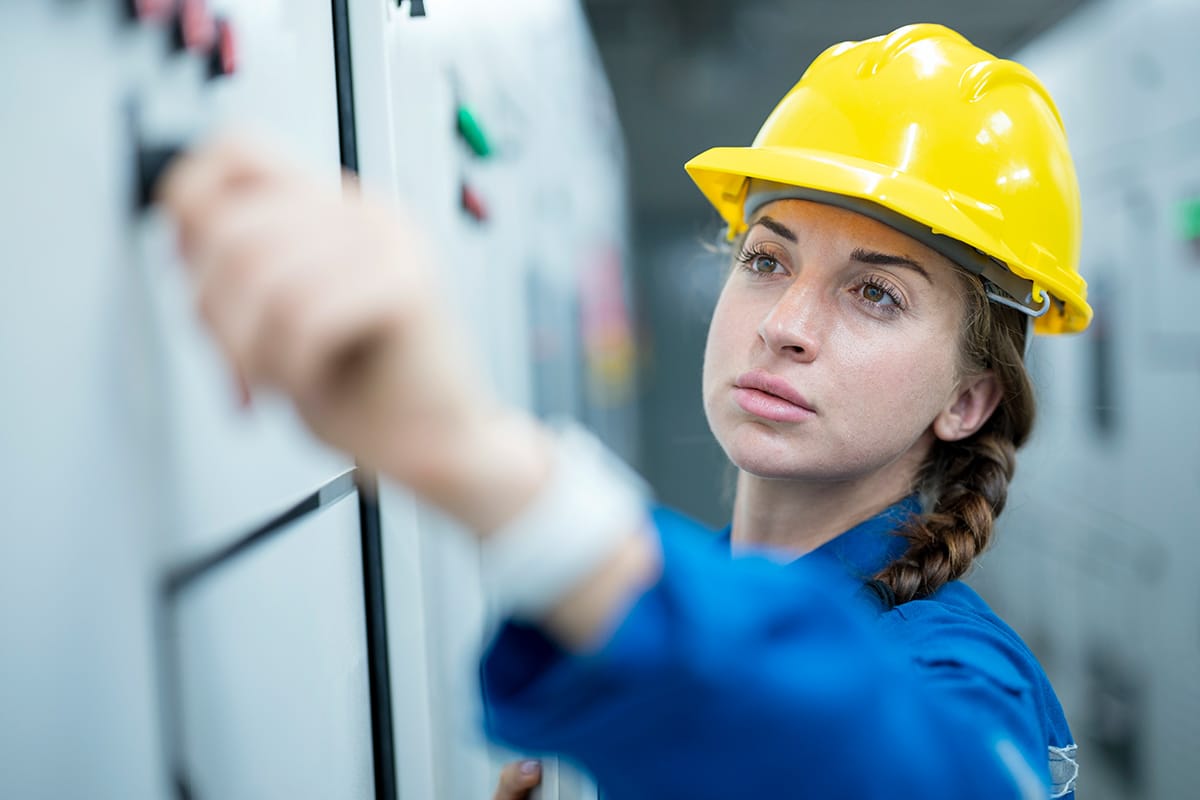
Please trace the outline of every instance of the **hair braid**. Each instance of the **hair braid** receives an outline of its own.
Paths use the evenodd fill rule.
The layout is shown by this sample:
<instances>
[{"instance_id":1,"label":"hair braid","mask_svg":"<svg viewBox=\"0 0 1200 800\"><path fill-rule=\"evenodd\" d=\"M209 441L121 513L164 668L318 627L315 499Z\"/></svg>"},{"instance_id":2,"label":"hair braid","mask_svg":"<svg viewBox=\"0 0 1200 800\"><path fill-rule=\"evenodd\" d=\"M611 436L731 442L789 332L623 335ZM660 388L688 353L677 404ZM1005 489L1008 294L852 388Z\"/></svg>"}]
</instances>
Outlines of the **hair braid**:
<instances>
[{"instance_id":1,"label":"hair braid","mask_svg":"<svg viewBox=\"0 0 1200 800\"><path fill-rule=\"evenodd\" d=\"M917 475L916 486L925 511L899 532L910 543L905 553L874 576L876 581L890 588L897 604L929 595L967 573L976 558L990 543L995 520L1006 504L1009 483L1014 473L1016 451L1032 431L1035 409L1032 386L1023 362L1027 319L1019 312L989 303L977 278L963 273L967 284L968 310L964 325L961 369L968 375L991 369L1001 383L1002 397L996 410L980 430L962 441L936 441Z\"/></svg>"},{"instance_id":2,"label":"hair braid","mask_svg":"<svg viewBox=\"0 0 1200 800\"><path fill-rule=\"evenodd\" d=\"M948 443L940 442L926 464L920 479L920 494L933 500L928 510L901 532L909 540L909 548L901 557L887 566L877 577L891 588L898 604L929 595L945 584L962 576L969 570L976 556L984 551L989 544L995 520L1004 507L1015 464L1015 444L1002 436L987 431L962 442Z\"/></svg>"}]
</instances>

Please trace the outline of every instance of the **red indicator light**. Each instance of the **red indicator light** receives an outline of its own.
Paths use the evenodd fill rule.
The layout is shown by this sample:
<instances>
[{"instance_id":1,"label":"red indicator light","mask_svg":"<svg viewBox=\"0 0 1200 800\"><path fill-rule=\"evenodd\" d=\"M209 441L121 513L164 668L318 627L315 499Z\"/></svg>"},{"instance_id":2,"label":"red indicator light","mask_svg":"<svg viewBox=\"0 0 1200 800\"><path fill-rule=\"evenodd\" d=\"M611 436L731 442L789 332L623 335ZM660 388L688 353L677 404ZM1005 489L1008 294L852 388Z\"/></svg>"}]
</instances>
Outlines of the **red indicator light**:
<instances>
[{"instance_id":1,"label":"red indicator light","mask_svg":"<svg viewBox=\"0 0 1200 800\"><path fill-rule=\"evenodd\" d=\"M176 21L176 45L181 49L199 53L209 53L216 43L217 33L215 24L209 12L206 0L181 0Z\"/></svg>"},{"instance_id":2,"label":"red indicator light","mask_svg":"<svg viewBox=\"0 0 1200 800\"><path fill-rule=\"evenodd\" d=\"M487 208L479 194L468 185L464 183L461 192L461 204L463 209L474 219L478 222L484 222L488 219L489 215Z\"/></svg>"},{"instance_id":3,"label":"red indicator light","mask_svg":"<svg viewBox=\"0 0 1200 800\"><path fill-rule=\"evenodd\" d=\"M237 55L236 40L231 22L224 18L218 18L215 23L216 45L210 54L209 73L210 77L231 76L237 69Z\"/></svg>"},{"instance_id":4,"label":"red indicator light","mask_svg":"<svg viewBox=\"0 0 1200 800\"><path fill-rule=\"evenodd\" d=\"M162 21L169 17L174 5L174 0L128 0L128 12L131 19L145 22L152 21Z\"/></svg>"}]
</instances>

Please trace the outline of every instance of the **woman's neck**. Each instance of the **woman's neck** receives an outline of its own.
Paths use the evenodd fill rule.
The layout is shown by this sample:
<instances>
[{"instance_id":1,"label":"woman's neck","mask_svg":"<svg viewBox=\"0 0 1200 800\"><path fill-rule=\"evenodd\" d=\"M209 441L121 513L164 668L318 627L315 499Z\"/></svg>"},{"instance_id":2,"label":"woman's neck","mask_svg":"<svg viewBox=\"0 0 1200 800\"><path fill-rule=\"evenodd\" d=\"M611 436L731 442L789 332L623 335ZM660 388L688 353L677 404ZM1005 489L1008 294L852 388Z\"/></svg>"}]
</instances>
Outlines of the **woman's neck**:
<instances>
[{"instance_id":1,"label":"woman's neck","mask_svg":"<svg viewBox=\"0 0 1200 800\"><path fill-rule=\"evenodd\" d=\"M855 525L875 515L911 493L913 470L886 470L869 477L840 482L809 482L763 478L743 471L739 471L732 526L732 542L734 549L766 548L789 551L799 556L815 550Z\"/></svg>"}]
</instances>

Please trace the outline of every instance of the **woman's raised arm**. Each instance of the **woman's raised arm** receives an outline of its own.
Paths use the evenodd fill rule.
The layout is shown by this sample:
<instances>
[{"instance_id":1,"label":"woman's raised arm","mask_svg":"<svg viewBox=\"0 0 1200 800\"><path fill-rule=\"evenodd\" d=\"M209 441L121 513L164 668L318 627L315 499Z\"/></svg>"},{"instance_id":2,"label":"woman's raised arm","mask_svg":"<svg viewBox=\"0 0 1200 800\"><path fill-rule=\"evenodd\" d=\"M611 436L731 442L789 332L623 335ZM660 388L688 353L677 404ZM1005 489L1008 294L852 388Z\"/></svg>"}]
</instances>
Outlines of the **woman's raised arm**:
<instances>
[{"instance_id":1,"label":"woman's raised arm","mask_svg":"<svg viewBox=\"0 0 1200 800\"><path fill-rule=\"evenodd\" d=\"M184 156L165 176L158 197L177 222L180 248L192 274L199 310L233 370L245 387L279 391L290 397L312 431L329 444L412 489L422 499L442 509L485 540L485 557L510 567L492 586L502 605L511 594L529 595L531 575L520 572L522 513L550 490L557 494L545 500L571 503L572 482L588 476L555 476L557 467L578 460L549 432L524 412L501 405L483 380L459 321L444 306L434 284L453 271L402 215L369 197L349 178L341 188L319 180L245 141L226 137ZM585 648L656 571L653 541L641 531L641 515L624 511L593 532L589 562L581 561L571 541L541 543L558 547L570 563L544 578L558 591L537 593L538 608L527 608L568 646ZM602 516L615 508L589 488L587 498ZM606 483L621 496L623 477Z\"/></svg>"}]
</instances>

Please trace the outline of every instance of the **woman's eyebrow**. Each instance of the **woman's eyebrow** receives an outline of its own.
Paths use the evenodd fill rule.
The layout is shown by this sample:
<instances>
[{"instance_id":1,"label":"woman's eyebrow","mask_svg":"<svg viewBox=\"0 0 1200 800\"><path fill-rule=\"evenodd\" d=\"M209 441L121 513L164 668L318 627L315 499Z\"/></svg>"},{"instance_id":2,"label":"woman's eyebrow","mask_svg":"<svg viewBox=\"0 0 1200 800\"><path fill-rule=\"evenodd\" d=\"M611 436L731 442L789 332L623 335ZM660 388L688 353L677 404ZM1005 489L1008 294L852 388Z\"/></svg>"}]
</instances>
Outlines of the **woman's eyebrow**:
<instances>
[{"instance_id":1,"label":"woman's eyebrow","mask_svg":"<svg viewBox=\"0 0 1200 800\"><path fill-rule=\"evenodd\" d=\"M934 283L928 271L916 261L907 257L876 251L872 251L861 248L857 248L851 253L850 260L868 264L899 266L907 267L919 272L930 284Z\"/></svg>"},{"instance_id":2,"label":"woman's eyebrow","mask_svg":"<svg viewBox=\"0 0 1200 800\"><path fill-rule=\"evenodd\" d=\"M793 243L798 243L798 238L794 232L772 217L764 215L755 222L750 228L758 225L762 225L781 237Z\"/></svg>"}]
</instances>

